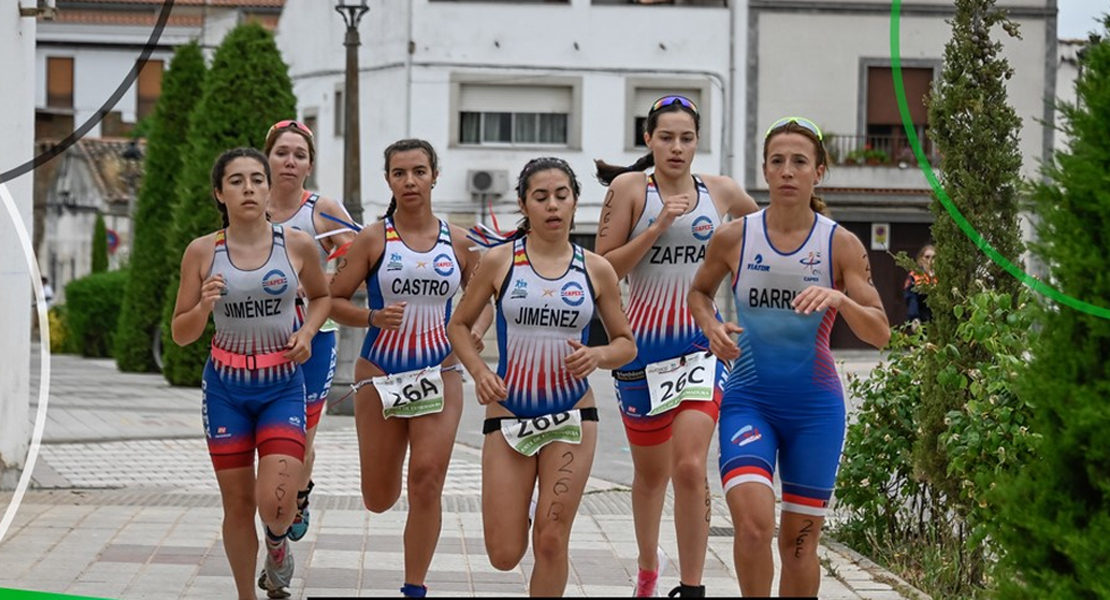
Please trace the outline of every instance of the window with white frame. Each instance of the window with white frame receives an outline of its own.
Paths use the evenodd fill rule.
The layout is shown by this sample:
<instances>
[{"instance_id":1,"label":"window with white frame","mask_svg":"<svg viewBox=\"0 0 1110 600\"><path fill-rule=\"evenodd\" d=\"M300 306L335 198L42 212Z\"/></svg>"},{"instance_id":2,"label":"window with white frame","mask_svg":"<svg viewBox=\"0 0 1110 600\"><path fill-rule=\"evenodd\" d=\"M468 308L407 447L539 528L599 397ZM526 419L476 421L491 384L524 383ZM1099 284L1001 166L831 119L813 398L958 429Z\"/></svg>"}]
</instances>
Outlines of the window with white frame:
<instances>
[{"instance_id":1,"label":"window with white frame","mask_svg":"<svg viewBox=\"0 0 1110 600\"><path fill-rule=\"evenodd\" d=\"M458 114L458 141L460 145L523 146L569 146L571 141L571 118L574 102L574 88L568 85L533 85L461 83L459 89Z\"/></svg>"}]
</instances>

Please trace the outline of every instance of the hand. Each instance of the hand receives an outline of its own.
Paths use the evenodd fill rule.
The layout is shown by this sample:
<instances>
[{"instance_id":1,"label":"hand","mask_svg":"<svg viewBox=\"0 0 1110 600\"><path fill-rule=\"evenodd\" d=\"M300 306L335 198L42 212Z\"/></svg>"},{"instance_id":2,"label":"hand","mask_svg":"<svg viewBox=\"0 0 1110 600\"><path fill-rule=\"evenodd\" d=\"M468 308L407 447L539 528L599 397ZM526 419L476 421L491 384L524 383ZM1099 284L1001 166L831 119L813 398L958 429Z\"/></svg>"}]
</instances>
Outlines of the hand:
<instances>
[{"instance_id":1,"label":"hand","mask_svg":"<svg viewBox=\"0 0 1110 600\"><path fill-rule=\"evenodd\" d=\"M205 312L212 312L216 301L222 296L226 294L226 284L221 273L211 276L203 281L201 291L200 304Z\"/></svg>"},{"instance_id":2,"label":"hand","mask_svg":"<svg viewBox=\"0 0 1110 600\"><path fill-rule=\"evenodd\" d=\"M475 378L475 387L480 405L487 405L493 402L499 402L507 399L507 389L502 379L487 368L483 368L481 372Z\"/></svg>"},{"instance_id":3,"label":"hand","mask_svg":"<svg viewBox=\"0 0 1110 600\"><path fill-rule=\"evenodd\" d=\"M484 350L485 346L482 336L476 332L472 330L470 332L471 340L476 350L480 353Z\"/></svg>"},{"instance_id":4,"label":"hand","mask_svg":"<svg viewBox=\"0 0 1110 600\"><path fill-rule=\"evenodd\" d=\"M735 360L740 356L741 352L737 344L731 337L732 334L739 334L743 332L743 328L732 322L728 322L722 323L718 322L718 324L705 332L707 336L710 346L710 351L720 360L730 361Z\"/></svg>"},{"instance_id":5,"label":"hand","mask_svg":"<svg viewBox=\"0 0 1110 600\"><path fill-rule=\"evenodd\" d=\"M838 309L846 298L843 293L833 288L818 286L810 286L797 295L792 302L795 312L799 314L809 314L831 308Z\"/></svg>"},{"instance_id":6,"label":"hand","mask_svg":"<svg viewBox=\"0 0 1110 600\"><path fill-rule=\"evenodd\" d=\"M310 335L304 329L300 329L291 335L285 346L288 350L284 353L284 357L292 361L302 364L308 361L311 356L312 335Z\"/></svg>"},{"instance_id":7,"label":"hand","mask_svg":"<svg viewBox=\"0 0 1110 600\"><path fill-rule=\"evenodd\" d=\"M571 354L565 357L564 362L565 366L572 376L578 379L584 379L591 373L598 368L599 359L597 349L584 346L581 342L572 339L567 342L574 350Z\"/></svg>"},{"instance_id":8,"label":"hand","mask_svg":"<svg viewBox=\"0 0 1110 600\"><path fill-rule=\"evenodd\" d=\"M385 308L376 310L372 317L372 324L380 329L398 330L403 322L404 310L407 304L406 302L400 302L386 306Z\"/></svg>"},{"instance_id":9,"label":"hand","mask_svg":"<svg viewBox=\"0 0 1110 600\"><path fill-rule=\"evenodd\" d=\"M679 194L665 199L663 203L664 207L656 218L655 224L664 229L668 228L673 222L677 218L685 213L690 208L690 196L687 194Z\"/></svg>"}]
</instances>

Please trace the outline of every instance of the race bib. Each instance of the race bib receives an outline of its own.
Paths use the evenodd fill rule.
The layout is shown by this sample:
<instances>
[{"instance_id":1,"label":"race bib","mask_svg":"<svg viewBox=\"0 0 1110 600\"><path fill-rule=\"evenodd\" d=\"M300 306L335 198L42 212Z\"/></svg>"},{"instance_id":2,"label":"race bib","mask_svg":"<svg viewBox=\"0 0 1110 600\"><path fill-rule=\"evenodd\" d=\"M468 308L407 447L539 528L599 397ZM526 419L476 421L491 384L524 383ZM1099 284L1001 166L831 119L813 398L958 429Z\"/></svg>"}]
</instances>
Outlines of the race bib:
<instances>
[{"instance_id":1,"label":"race bib","mask_svg":"<svg viewBox=\"0 0 1110 600\"><path fill-rule=\"evenodd\" d=\"M525 456L534 456L543 446L556 441L579 444L582 438L581 415L577 409L563 412L531 418L506 418L501 420L501 431L509 445L515 450Z\"/></svg>"},{"instance_id":2,"label":"race bib","mask_svg":"<svg viewBox=\"0 0 1110 600\"><path fill-rule=\"evenodd\" d=\"M419 370L372 378L372 383L378 391L383 407L383 416L387 418L394 417L409 418L442 412L444 406L443 385L440 365Z\"/></svg>"},{"instance_id":3,"label":"race bib","mask_svg":"<svg viewBox=\"0 0 1110 600\"><path fill-rule=\"evenodd\" d=\"M651 408L647 416L654 416L672 410L684 401L707 401L713 398L715 383L717 359L712 353L699 351L681 357L649 364L644 368L650 394Z\"/></svg>"}]
</instances>

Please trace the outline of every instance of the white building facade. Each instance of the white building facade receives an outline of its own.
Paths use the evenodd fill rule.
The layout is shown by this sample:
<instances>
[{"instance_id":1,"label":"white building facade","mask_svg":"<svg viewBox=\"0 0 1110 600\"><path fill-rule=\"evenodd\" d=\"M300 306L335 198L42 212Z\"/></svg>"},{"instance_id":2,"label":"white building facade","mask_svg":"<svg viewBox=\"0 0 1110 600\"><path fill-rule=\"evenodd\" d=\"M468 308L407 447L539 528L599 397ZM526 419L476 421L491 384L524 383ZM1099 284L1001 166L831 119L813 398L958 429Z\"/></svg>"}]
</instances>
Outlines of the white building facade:
<instances>
[{"instance_id":1,"label":"white building facade","mask_svg":"<svg viewBox=\"0 0 1110 600\"><path fill-rule=\"evenodd\" d=\"M35 35L34 68L36 83L25 88L33 94L35 138L41 152L61 145L59 155L35 171L35 244L40 270L51 278L59 302L65 301L65 284L90 272L93 223L98 212L104 217L110 238L119 244L110 254L110 270L125 265L131 243L130 220L141 164L119 158L135 125L152 113L161 92L162 77L177 47L196 39L210 55L228 31L244 21L256 21L272 29L277 23L284 0L179 1L171 5L161 0L59 0L51 19L40 22Z\"/></svg>"},{"instance_id":2,"label":"white building facade","mask_svg":"<svg viewBox=\"0 0 1110 600\"><path fill-rule=\"evenodd\" d=\"M584 242L594 231L604 190L593 177L593 158L627 165L643 154L637 124L655 98L668 93L686 94L702 107L701 145L693 170L731 175L764 204L768 194L760 171L763 133L775 119L790 115L808 116L822 126L834 165L823 189L834 215L871 247L889 317L896 323L903 319L902 277L886 250L914 252L929 240L930 189L905 138L895 98L891 65L891 3L874 0L832 2L809 0L715 0L659 3L588 0L495 2L432 0L371 0L360 30L363 45L359 55L362 196L368 221L388 203L381 150L404 136L428 139L440 153L441 174L433 202L437 210L465 226L482 219L489 199L503 229L515 222L514 179L527 159L550 153L569 160L583 182L576 232ZM344 24L330 1L288 0L277 30L279 47L290 68L301 119L317 131L318 157L314 183L323 193L339 198L343 189ZM999 3L1021 27L1022 39L1004 39L1005 54L1016 73L1008 85L1010 102L1022 120L1023 175L1031 178L1053 145L1051 100L1056 88L1056 0L1004 0ZM923 97L940 74L954 8L952 0L920 0L900 6L900 57L912 121L934 165L940 162L926 137L928 122ZM485 172L493 195L476 193L475 174ZM858 343L845 336L840 345Z\"/></svg>"},{"instance_id":3,"label":"white building facade","mask_svg":"<svg viewBox=\"0 0 1110 600\"><path fill-rule=\"evenodd\" d=\"M931 239L929 228L934 216L928 211L932 191L908 143L894 92L891 41L892 19L897 18L900 64L911 121L935 172L939 174L939 158L928 137L928 118L923 97L941 75L945 46L952 34L948 20L956 14L952 0L920 0L904 3L896 18L889 2L866 0L851 2L823 2L807 0L749 0L747 40L747 121L745 177L748 189L759 202L766 202L767 188L760 172L763 134L773 121L787 115L804 115L822 127L833 166L821 189L833 218L858 236L869 250L874 279L892 325L906 317L902 289L905 271L895 265L892 253L903 251L912 256ZM1010 38L997 27L991 38L1003 41L1003 55L1015 72L1007 84L1008 101L1022 121L1019 148L1023 158L1022 177L1039 178L1038 168L1055 147L1052 128L1057 77L1056 0L999 0L997 8L1005 9L1020 28L1021 39ZM840 347L863 346L840 321L832 332L831 343ZM1027 222L1021 223L1026 239L1032 235Z\"/></svg>"},{"instance_id":4,"label":"white building facade","mask_svg":"<svg viewBox=\"0 0 1110 600\"><path fill-rule=\"evenodd\" d=\"M679 92L698 102L702 114L701 146L693 167L696 172L740 174L744 100L733 87L742 71L744 44L735 37L744 32L744 11L721 0L667 5L643 5L585 0L558 2L477 2L373 0L360 28L360 98L362 195L368 216L380 213L389 200L381 151L392 142L405 137L427 138L440 154L441 173L433 201L438 211L471 225L484 200L493 202L502 228L515 223L515 178L528 159L551 154L568 160L584 185L577 218L579 233L593 233L605 189L593 178L593 159L630 164L647 151L637 144L637 118L643 119L656 97ZM301 118L318 131L317 187L327 195L342 197L343 182L344 24L329 1L288 0L277 30L279 48L290 67ZM471 192L476 171L492 174L489 196Z\"/></svg>"},{"instance_id":5,"label":"white building facade","mask_svg":"<svg viewBox=\"0 0 1110 600\"><path fill-rule=\"evenodd\" d=\"M0 94L0 115L4 116L4 142L0 149L0 173L6 174L0 184L14 201L14 206L0 208L0 297L0 309L6 317L0 320L0 339L5 340L0 351L0 489L14 489L23 470L29 445L30 363L32 285L26 250L17 233L17 224L8 208L15 208L19 226L29 233L32 229L32 177L29 171L17 175L12 172L34 159L34 60L37 5L33 0L21 0L15 3L5 3L0 9L0 81L4 81L5 93Z\"/></svg>"},{"instance_id":6,"label":"white building facade","mask_svg":"<svg viewBox=\"0 0 1110 600\"><path fill-rule=\"evenodd\" d=\"M88 124L87 136L96 137L121 135L112 127L115 121L133 125L150 112L161 91L161 71L167 67L176 47L196 39L209 53L219 44L226 32L245 19L256 19L270 26L276 24L283 0L260 0L237 2L178 2L167 12L163 0L123 0L107 3L94 0L59 0L56 19L41 23L37 31L36 66L40 84L35 87L35 105L41 115L55 116L69 126L68 132ZM130 76L144 52L149 50L148 63L135 77ZM100 110L112 113L108 121L97 118ZM55 131L39 132L48 135Z\"/></svg>"}]
</instances>

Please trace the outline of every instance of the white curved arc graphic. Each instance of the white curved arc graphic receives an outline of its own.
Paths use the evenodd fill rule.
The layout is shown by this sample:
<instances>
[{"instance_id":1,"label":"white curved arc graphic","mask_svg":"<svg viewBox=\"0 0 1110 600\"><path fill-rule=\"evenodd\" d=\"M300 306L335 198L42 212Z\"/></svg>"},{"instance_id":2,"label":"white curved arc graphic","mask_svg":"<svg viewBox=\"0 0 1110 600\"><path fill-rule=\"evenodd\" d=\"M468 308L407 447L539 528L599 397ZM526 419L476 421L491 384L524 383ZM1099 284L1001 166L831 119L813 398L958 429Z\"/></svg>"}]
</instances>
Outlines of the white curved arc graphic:
<instances>
[{"instance_id":1,"label":"white curved arc graphic","mask_svg":"<svg viewBox=\"0 0 1110 600\"><path fill-rule=\"evenodd\" d=\"M3 541L28 486L34 469L46 420L47 405L49 394L50 372L49 324L41 277L34 255L29 235L23 224L13 198L5 185L0 182L0 197L22 245L34 288L40 327L41 361L41 372L38 407L31 441L23 471L11 501L0 522L0 542Z\"/></svg>"}]
</instances>

